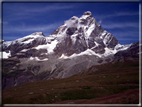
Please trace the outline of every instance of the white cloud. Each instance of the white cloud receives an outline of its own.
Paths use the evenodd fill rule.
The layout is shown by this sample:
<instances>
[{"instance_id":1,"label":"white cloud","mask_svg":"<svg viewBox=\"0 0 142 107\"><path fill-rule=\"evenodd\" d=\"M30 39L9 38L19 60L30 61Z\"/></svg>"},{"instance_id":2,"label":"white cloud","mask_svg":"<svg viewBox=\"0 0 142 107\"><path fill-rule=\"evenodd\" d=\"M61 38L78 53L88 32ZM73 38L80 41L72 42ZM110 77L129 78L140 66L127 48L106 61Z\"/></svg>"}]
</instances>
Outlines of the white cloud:
<instances>
[{"instance_id":1,"label":"white cloud","mask_svg":"<svg viewBox=\"0 0 142 107\"><path fill-rule=\"evenodd\" d=\"M101 24L102 22L102 20L100 20L99 19L98 24Z\"/></svg>"},{"instance_id":2,"label":"white cloud","mask_svg":"<svg viewBox=\"0 0 142 107\"><path fill-rule=\"evenodd\" d=\"M100 19L104 19L112 17L126 16L130 16L139 15L139 12L116 12L111 14L107 14L103 15L105 14L101 15L96 15L93 17Z\"/></svg>"},{"instance_id":3,"label":"white cloud","mask_svg":"<svg viewBox=\"0 0 142 107\"><path fill-rule=\"evenodd\" d=\"M70 5L62 5L54 3L50 5L50 4L47 3L47 6L43 5L44 6L42 7L36 7L36 4L32 5L31 3L31 6L27 5L29 6L23 5L22 3L17 5L16 4L14 5L11 4L9 7L4 7L11 12L10 13L10 14L19 16L22 15L37 15L40 13L46 12L50 12L54 10L58 10L59 11L65 9L76 8L74 6L69 4ZM34 13L38 13L38 14L34 14ZM38 5L41 6L42 6L42 5Z\"/></svg>"},{"instance_id":4,"label":"white cloud","mask_svg":"<svg viewBox=\"0 0 142 107\"><path fill-rule=\"evenodd\" d=\"M128 16L139 15L139 13L137 12L116 12L116 13L104 16L107 17L113 17L124 16Z\"/></svg>"},{"instance_id":5,"label":"white cloud","mask_svg":"<svg viewBox=\"0 0 142 107\"><path fill-rule=\"evenodd\" d=\"M138 40L140 38L130 38L126 37L128 38L118 38L119 40L123 41L130 40L128 41L133 40Z\"/></svg>"},{"instance_id":6,"label":"white cloud","mask_svg":"<svg viewBox=\"0 0 142 107\"><path fill-rule=\"evenodd\" d=\"M24 28L24 29L20 27L21 28L17 28L14 30L19 31L44 31L52 29L57 28L58 24L49 24L51 25L47 25L37 26L28 26Z\"/></svg>"},{"instance_id":7,"label":"white cloud","mask_svg":"<svg viewBox=\"0 0 142 107\"><path fill-rule=\"evenodd\" d=\"M6 29L3 29L3 33L5 34L11 32L11 33L16 32L22 32L20 33L25 32L48 32L52 33L53 31L54 30L58 28L61 24L59 21L58 23L54 23L47 25L40 25L36 26L38 25L34 26L25 26L27 25L21 26L17 26L11 27L13 26L7 26ZM46 36L48 36L47 34Z\"/></svg>"},{"instance_id":8,"label":"white cloud","mask_svg":"<svg viewBox=\"0 0 142 107\"><path fill-rule=\"evenodd\" d=\"M45 15L50 16L52 16L52 12L58 13L58 11L69 9L74 9L78 7L75 7L75 6L71 4L67 5L64 5L53 3L51 5L48 3L42 6L43 5L37 5L38 3L36 5L36 3L32 5L32 2L31 5L29 3L26 7L26 5L21 3L19 4L14 3L16 4L4 5L6 6L2 8L5 8L3 9L3 13L7 13L8 14L4 15L3 20L5 21L9 20L7 21L15 21L27 19L27 20L31 19L30 20L37 18L35 17L44 17ZM36 6L41 6L39 7Z\"/></svg>"},{"instance_id":9,"label":"white cloud","mask_svg":"<svg viewBox=\"0 0 142 107\"><path fill-rule=\"evenodd\" d=\"M70 5L60 6L62 5L49 5L51 6L47 6L42 8L33 8L25 9L25 12L37 12L35 13L40 12L44 12L56 10L67 9L72 8L76 8L74 6ZM25 8L25 7L24 6L24 8Z\"/></svg>"},{"instance_id":10,"label":"white cloud","mask_svg":"<svg viewBox=\"0 0 142 107\"><path fill-rule=\"evenodd\" d=\"M76 23L76 20L69 20L65 21L65 23L67 26L68 27L77 27L78 25L78 23Z\"/></svg>"},{"instance_id":11,"label":"white cloud","mask_svg":"<svg viewBox=\"0 0 142 107\"><path fill-rule=\"evenodd\" d=\"M50 35L53 31L59 27L60 24L61 26L61 23L52 23L54 24L46 25L32 26L24 26L26 25L22 26L17 26L11 27L13 26L9 27L6 27L8 28L3 30L3 34L6 35L2 38L5 40L15 40L22 37L22 35L24 36L30 35L30 33L33 34L31 33L38 32L44 32L42 33L46 36L45 37ZM14 32L18 33L22 34L20 36L19 35L15 36L10 36L9 33L9 32L12 33L16 33ZM5 36L8 35L9 35L9 36ZM28 35L25 35L26 34Z\"/></svg>"},{"instance_id":12,"label":"white cloud","mask_svg":"<svg viewBox=\"0 0 142 107\"><path fill-rule=\"evenodd\" d=\"M120 30L116 32L117 31L109 32L115 37L116 37L117 40L122 43L123 41L131 43L129 42L131 41L135 41L136 43L139 39L139 32L136 30L132 30L126 29L128 30Z\"/></svg>"},{"instance_id":13,"label":"white cloud","mask_svg":"<svg viewBox=\"0 0 142 107\"><path fill-rule=\"evenodd\" d=\"M127 22L121 23L123 22L117 23L119 22L115 22L113 23L103 23L102 26L104 29L109 29L120 28L124 28L128 27L126 28L133 27L138 28L139 26L139 24L135 22Z\"/></svg>"},{"instance_id":14,"label":"white cloud","mask_svg":"<svg viewBox=\"0 0 142 107\"><path fill-rule=\"evenodd\" d=\"M2 38L5 40L15 40L19 38L19 36L6 36ZM26 36L26 35L25 34L25 36Z\"/></svg>"},{"instance_id":15,"label":"white cloud","mask_svg":"<svg viewBox=\"0 0 142 107\"><path fill-rule=\"evenodd\" d=\"M1 22L3 21L0 19L0 24L3 23L4 24L8 24L8 22L6 21Z\"/></svg>"}]
</instances>

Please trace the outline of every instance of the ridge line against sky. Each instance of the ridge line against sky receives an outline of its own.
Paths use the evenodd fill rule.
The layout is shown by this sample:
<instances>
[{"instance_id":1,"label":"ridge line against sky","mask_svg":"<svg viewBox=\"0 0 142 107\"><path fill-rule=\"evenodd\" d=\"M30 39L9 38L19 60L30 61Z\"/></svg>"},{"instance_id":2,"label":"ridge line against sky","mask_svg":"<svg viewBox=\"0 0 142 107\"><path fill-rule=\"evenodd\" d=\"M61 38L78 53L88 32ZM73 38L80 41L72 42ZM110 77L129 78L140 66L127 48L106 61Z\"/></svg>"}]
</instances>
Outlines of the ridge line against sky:
<instances>
[{"instance_id":1,"label":"ridge line against sky","mask_svg":"<svg viewBox=\"0 0 142 107\"><path fill-rule=\"evenodd\" d=\"M45 36L49 35L60 26L67 20L71 18L73 16L81 17L85 11L91 11L93 16L102 27L104 29L113 34L118 40L121 44L129 44L133 42L137 42L139 39L139 3L84 3L79 3L49 3L45 4L39 3L28 3L28 6L26 3L16 4L18 3L13 4L7 3L3 3L3 39L7 41L9 41L17 39L31 34L35 32L39 32L39 31L43 32Z\"/></svg>"}]
</instances>

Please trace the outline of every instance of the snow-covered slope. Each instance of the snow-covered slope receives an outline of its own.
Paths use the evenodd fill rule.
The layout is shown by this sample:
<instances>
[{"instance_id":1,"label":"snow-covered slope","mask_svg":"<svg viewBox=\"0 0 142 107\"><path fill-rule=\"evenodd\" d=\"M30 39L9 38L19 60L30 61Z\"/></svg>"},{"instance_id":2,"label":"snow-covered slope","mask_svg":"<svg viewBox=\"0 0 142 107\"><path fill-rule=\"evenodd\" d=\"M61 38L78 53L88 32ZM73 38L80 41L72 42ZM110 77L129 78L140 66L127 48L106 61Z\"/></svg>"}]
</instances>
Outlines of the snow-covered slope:
<instances>
[{"instance_id":1,"label":"snow-covered slope","mask_svg":"<svg viewBox=\"0 0 142 107\"><path fill-rule=\"evenodd\" d=\"M70 56L65 56L64 54L60 55L62 56L58 58L61 59L70 59L78 56L87 55L94 55L100 57L98 58L103 58L108 56L113 55L120 51L128 49L132 44L127 45L123 45L117 44L119 45L116 45L114 49L107 48L107 47L103 49L105 49L105 53L101 54L98 54L93 51L94 50L88 49L78 54L75 54L75 53Z\"/></svg>"},{"instance_id":2,"label":"snow-covered slope","mask_svg":"<svg viewBox=\"0 0 142 107\"><path fill-rule=\"evenodd\" d=\"M17 39L13 41L11 41L3 42L3 48L8 47L11 45L18 44L28 44L35 40L35 39L39 39L39 40L43 38L44 36L42 32L36 32L32 34L24 37L22 38Z\"/></svg>"},{"instance_id":3,"label":"snow-covered slope","mask_svg":"<svg viewBox=\"0 0 142 107\"><path fill-rule=\"evenodd\" d=\"M4 52L9 53L10 51L10 56L13 56L20 52L20 51L28 49L32 49L31 48L42 44L42 45L46 43L46 40L42 32L36 32L32 34L24 37L22 38L17 39L13 41L3 42L3 51L6 51Z\"/></svg>"}]
</instances>

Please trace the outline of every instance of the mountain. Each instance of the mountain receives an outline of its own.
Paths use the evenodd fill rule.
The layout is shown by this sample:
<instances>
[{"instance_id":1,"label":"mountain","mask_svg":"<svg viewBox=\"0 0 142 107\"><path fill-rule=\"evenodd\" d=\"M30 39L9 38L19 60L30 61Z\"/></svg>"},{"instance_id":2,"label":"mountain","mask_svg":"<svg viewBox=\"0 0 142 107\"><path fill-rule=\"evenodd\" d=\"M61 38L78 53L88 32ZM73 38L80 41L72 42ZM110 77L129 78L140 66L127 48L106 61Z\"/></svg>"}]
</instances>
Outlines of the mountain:
<instances>
[{"instance_id":1,"label":"mountain","mask_svg":"<svg viewBox=\"0 0 142 107\"><path fill-rule=\"evenodd\" d=\"M106 63L111 62L123 61L125 59L132 60L138 58L139 54L139 43L134 43L126 45L121 45L118 41L113 35L102 28L92 16L91 12L87 11L79 18L75 16L72 17L68 20L62 25L52 33L48 36L46 38L42 32L36 32L32 34L16 40L7 42L3 40L1 43L3 47L2 51L3 57L2 62L3 60L3 70L2 68L3 76L3 89L22 84L29 81L37 81L46 79L61 78L66 78L71 76L83 70L92 66L98 65ZM128 57L129 54L129 58Z\"/></svg>"}]
</instances>

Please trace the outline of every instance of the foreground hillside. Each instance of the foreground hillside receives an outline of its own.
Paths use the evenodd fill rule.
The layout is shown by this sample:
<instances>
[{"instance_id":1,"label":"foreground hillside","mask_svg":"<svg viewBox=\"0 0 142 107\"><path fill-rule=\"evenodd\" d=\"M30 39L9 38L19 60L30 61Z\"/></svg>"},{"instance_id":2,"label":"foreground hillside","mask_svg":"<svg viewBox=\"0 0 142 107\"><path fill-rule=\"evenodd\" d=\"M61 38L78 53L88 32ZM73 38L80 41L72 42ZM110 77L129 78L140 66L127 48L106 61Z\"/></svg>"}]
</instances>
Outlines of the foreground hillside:
<instances>
[{"instance_id":1,"label":"foreground hillside","mask_svg":"<svg viewBox=\"0 0 142 107\"><path fill-rule=\"evenodd\" d=\"M110 63L102 65L96 66L97 67L92 66L91 68L81 71L77 74L71 77L62 79L58 79L46 80L34 82L28 82L18 86L16 86L3 90L3 104L26 104L24 103L31 104L43 104L56 103L56 104L60 103L64 104L65 103L90 104L90 103L94 104L98 103L99 104L103 103L105 104L110 103L117 104L138 104L139 102L139 62L137 61L126 61L124 62Z\"/></svg>"}]
</instances>

